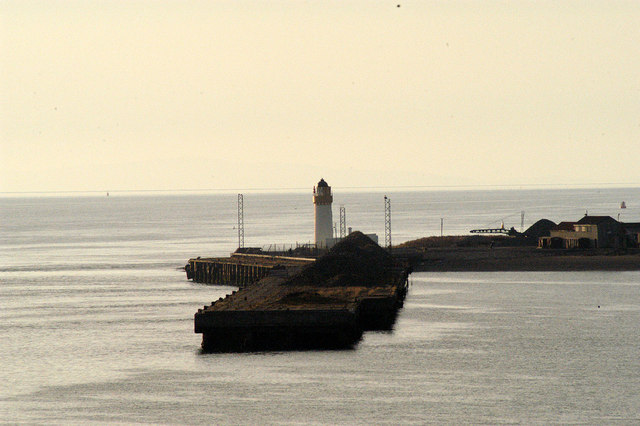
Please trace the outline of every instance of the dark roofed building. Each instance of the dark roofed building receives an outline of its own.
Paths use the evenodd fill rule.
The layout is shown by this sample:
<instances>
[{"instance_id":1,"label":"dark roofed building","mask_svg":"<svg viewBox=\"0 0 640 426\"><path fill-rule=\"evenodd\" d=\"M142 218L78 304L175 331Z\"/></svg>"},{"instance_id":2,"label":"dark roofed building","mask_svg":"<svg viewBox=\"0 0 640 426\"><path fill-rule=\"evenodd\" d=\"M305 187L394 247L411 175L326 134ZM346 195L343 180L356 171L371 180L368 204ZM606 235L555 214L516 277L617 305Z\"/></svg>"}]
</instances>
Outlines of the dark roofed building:
<instances>
[{"instance_id":1,"label":"dark roofed building","mask_svg":"<svg viewBox=\"0 0 640 426\"><path fill-rule=\"evenodd\" d=\"M562 222L550 231L549 237L543 237L539 239L538 247L561 248L601 248L610 247L615 248L624 246L626 242L621 224L610 216L590 216L586 215L577 222Z\"/></svg>"}]
</instances>

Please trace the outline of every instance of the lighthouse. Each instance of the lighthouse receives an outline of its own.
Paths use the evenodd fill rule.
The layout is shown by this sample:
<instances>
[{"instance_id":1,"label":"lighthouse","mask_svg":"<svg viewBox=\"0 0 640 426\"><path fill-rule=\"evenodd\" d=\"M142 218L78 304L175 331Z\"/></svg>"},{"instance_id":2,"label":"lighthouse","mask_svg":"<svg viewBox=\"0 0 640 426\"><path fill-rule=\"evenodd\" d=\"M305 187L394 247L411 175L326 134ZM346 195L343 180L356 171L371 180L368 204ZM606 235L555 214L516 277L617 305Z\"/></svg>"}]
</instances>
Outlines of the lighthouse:
<instances>
[{"instance_id":1,"label":"lighthouse","mask_svg":"<svg viewBox=\"0 0 640 426\"><path fill-rule=\"evenodd\" d=\"M333 238L332 205L333 198L331 192L331 187L322 178L314 189L313 199L315 210L315 242L318 247L327 247L327 240L328 240Z\"/></svg>"}]
</instances>

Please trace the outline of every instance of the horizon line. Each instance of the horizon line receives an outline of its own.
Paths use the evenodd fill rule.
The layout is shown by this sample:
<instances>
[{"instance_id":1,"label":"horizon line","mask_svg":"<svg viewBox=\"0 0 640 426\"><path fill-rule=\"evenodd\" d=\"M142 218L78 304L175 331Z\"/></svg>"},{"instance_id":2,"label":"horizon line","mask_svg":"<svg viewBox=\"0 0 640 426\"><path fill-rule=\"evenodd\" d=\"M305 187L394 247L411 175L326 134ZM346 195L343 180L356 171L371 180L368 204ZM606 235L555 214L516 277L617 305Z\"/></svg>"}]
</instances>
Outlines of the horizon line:
<instances>
[{"instance_id":1,"label":"horizon line","mask_svg":"<svg viewBox=\"0 0 640 426\"><path fill-rule=\"evenodd\" d=\"M492 188L499 189L538 188L543 188L547 187L556 188L565 188L569 189L578 187L586 189L590 188L613 187L623 188L640 186L640 183L622 182L617 182L613 183L552 183L540 184L536 183L522 184L471 184L441 185L399 185L377 186L339 186L334 188L344 189L367 190L404 189L461 189L465 188L474 189L488 189ZM107 189L85 190L65 190L31 191L0 191L0 195L43 194L83 194L106 193L155 193L159 192L170 193L201 192L225 192L248 191L266 191L270 192L287 191L303 191L308 189L306 186L304 187L256 187L234 188L198 188L166 189Z\"/></svg>"}]
</instances>

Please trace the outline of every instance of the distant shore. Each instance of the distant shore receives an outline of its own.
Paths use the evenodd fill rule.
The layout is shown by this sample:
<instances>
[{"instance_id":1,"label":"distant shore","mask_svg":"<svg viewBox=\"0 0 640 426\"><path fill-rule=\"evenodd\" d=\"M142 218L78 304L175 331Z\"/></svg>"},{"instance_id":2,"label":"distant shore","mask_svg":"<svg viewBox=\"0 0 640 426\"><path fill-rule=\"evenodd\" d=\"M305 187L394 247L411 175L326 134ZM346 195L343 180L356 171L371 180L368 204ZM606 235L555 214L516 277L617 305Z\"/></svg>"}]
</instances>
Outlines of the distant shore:
<instances>
[{"instance_id":1,"label":"distant shore","mask_svg":"<svg viewBox=\"0 0 640 426\"><path fill-rule=\"evenodd\" d=\"M424 252L414 266L414 271L556 271L578 271L582 270L625 271L640 270L640 254L623 254L569 253L552 252L544 253L541 249L527 248L496 248L492 249L431 249Z\"/></svg>"},{"instance_id":2,"label":"distant shore","mask_svg":"<svg viewBox=\"0 0 640 426\"><path fill-rule=\"evenodd\" d=\"M474 239L480 244L467 244L468 240L452 240L446 236L441 240L443 244L438 244L438 238L434 237L426 244L418 244L412 242L396 250L397 254L405 253L412 258L415 272L452 271L604 271L633 271L640 270L640 249L628 249L624 250L602 249L580 250L544 249L528 246L503 246L504 241L497 240L495 245L485 243L490 238Z\"/></svg>"}]
</instances>

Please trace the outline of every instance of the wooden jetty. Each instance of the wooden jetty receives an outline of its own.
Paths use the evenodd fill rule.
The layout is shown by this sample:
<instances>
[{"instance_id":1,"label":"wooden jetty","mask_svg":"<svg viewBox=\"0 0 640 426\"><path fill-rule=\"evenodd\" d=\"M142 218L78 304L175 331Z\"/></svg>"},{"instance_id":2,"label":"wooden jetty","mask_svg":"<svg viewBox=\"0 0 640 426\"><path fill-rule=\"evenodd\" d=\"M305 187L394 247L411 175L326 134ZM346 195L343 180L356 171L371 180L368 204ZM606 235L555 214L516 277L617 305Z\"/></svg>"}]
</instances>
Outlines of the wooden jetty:
<instances>
[{"instance_id":1,"label":"wooden jetty","mask_svg":"<svg viewBox=\"0 0 640 426\"><path fill-rule=\"evenodd\" d=\"M264 255L254 254L233 253L230 257L222 258L190 258L185 268L188 278L196 282L212 284L231 285L241 287L251 284L265 277L273 271L295 269L312 263L316 259Z\"/></svg>"},{"instance_id":2,"label":"wooden jetty","mask_svg":"<svg viewBox=\"0 0 640 426\"><path fill-rule=\"evenodd\" d=\"M198 310L194 317L195 332L203 334L202 348L206 351L235 351L284 350L318 348L341 348L350 347L357 343L365 330L392 328L398 310L402 305L408 286L409 265L398 261L361 232L354 232L314 262L294 265L295 273L281 273L286 267L266 277Z\"/></svg>"}]
</instances>

